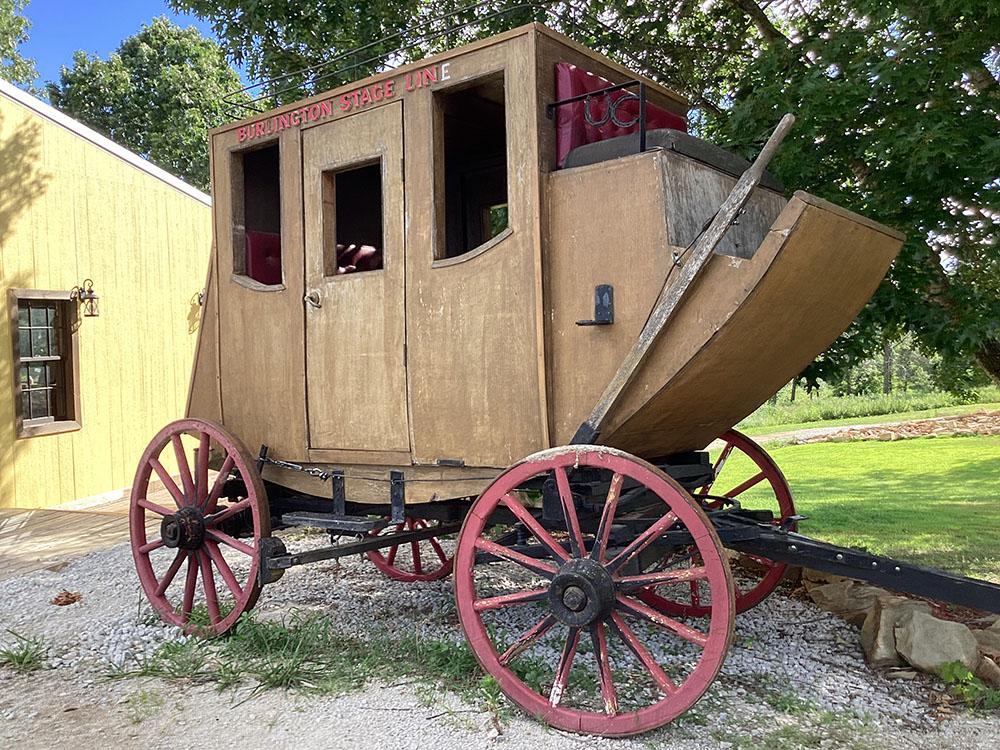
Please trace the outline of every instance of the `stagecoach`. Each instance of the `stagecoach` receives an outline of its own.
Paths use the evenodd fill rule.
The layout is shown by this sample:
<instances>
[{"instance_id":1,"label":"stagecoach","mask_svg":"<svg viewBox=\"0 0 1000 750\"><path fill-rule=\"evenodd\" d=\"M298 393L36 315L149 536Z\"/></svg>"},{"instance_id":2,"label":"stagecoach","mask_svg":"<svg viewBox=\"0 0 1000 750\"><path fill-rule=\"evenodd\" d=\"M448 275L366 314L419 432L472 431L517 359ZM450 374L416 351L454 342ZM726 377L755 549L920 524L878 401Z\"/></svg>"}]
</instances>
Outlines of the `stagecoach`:
<instances>
[{"instance_id":1,"label":"stagecoach","mask_svg":"<svg viewBox=\"0 0 1000 750\"><path fill-rule=\"evenodd\" d=\"M994 611L999 588L801 537L792 495L778 467L756 443L732 429L833 342L873 294L903 242L898 232L804 192L788 192L765 168L793 121L783 118L753 164L687 132L683 97L535 23L216 129L211 134L214 240L186 418L162 428L140 460L131 498L132 547L141 585L157 613L190 633L222 636L290 567L362 553L389 578L418 584L452 575L459 621L478 660L515 704L554 727L605 735L637 734L671 721L696 702L718 673L733 636L735 615L772 593L790 561ZM330 533L330 545L289 552L274 529L311 526ZM525 676L541 662L550 670L541 685Z\"/></svg>"}]
</instances>

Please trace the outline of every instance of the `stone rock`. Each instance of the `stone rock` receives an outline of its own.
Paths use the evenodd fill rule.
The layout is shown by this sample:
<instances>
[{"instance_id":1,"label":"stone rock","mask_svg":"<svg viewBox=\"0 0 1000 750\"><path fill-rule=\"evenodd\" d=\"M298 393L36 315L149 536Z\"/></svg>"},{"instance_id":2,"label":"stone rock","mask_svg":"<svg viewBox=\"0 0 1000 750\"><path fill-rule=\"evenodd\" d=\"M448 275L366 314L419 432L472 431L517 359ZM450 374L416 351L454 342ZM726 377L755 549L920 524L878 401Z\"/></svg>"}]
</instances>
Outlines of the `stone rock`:
<instances>
[{"instance_id":1,"label":"stone rock","mask_svg":"<svg viewBox=\"0 0 1000 750\"><path fill-rule=\"evenodd\" d=\"M1000 688L1000 666L993 660L987 656L983 656L979 663L973 671L974 675L980 679L989 686L993 688Z\"/></svg>"},{"instance_id":2,"label":"stone rock","mask_svg":"<svg viewBox=\"0 0 1000 750\"><path fill-rule=\"evenodd\" d=\"M801 567L801 579L807 586L811 583L822 584L831 583L835 583L840 581L847 580L845 577L824 572L805 567Z\"/></svg>"},{"instance_id":3,"label":"stone rock","mask_svg":"<svg viewBox=\"0 0 1000 750\"><path fill-rule=\"evenodd\" d=\"M823 609L839 616L853 624L860 625L865 620L868 611L874 604L878 596L888 593L877 587L863 585L850 579L843 579L837 582L819 585L806 586L809 595L815 603Z\"/></svg>"},{"instance_id":4,"label":"stone rock","mask_svg":"<svg viewBox=\"0 0 1000 750\"><path fill-rule=\"evenodd\" d=\"M987 629L991 630L1000 631L1000 616L997 616L994 621L992 625Z\"/></svg>"},{"instance_id":5,"label":"stone rock","mask_svg":"<svg viewBox=\"0 0 1000 750\"><path fill-rule=\"evenodd\" d=\"M962 663L971 670L975 669L980 659L977 642L970 629L960 623L938 619L924 612L914 610L901 617L895 628L895 638L897 651L909 665L926 672L937 673L943 664L957 661Z\"/></svg>"},{"instance_id":6,"label":"stone rock","mask_svg":"<svg viewBox=\"0 0 1000 750\"><path fill-rule=\"evenodd\" d=\"M980 652L985 656L995 660L1000 659L1000 630L995 630L991 628L983 630L972 630L972 633L978 644Z\"/></svg>"},{"instance_id":7,"label":"stone rock","mask_svg":"<svg viewBox=\"0 0 1000 750\"><path fill-rule=\"evenodd\" d=\"M895 628L900 619L909 612L918 611L930 614L932 609L928 603L897 596L887 595L877 597L873 606L869 609L861 629L860 638L867 662L871 667L886 667L903 666L903 662L896 650Z\"/></svg>"}]
</instances>

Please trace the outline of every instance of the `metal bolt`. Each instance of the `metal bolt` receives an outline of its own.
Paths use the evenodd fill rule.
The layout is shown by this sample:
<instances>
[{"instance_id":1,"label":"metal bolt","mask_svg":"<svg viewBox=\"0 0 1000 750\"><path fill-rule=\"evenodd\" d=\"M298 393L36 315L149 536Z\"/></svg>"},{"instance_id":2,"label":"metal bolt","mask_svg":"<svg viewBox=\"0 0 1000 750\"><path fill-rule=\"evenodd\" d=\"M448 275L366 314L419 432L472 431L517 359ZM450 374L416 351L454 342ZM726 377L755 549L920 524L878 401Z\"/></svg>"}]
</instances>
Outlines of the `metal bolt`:
<instances>
[{"instance_id":1,"label":"metal bolt","mask_svg":"<svg viewBox=\"0 0 1000 750\"><path fill-rule=\"evenodd\" d=\"M797 547L795 544L791 544L789 548L792 551L797 551Z\"/></svg>"},{"instance_id":2,"label":"metal bolt","mask_svg":"<svg viewBox=\"0 0 1000 750\"><path fill-rule=\"evenodd\" d=\"M844 558L843 554L839 553L835 556L838 561L842 561Z\"/></svg>"},{"instance_id":3,"label":"metal bolt","mask_svg":"<svg viewBox=\"0 0 1000 750\"><path fill-rule=\"evenodd\" d=\"M878 567L878 563L875 561L873 561L872 564L872 568L876 568Z\"/></svg>"},{"instance_id":4,"label":"metal bolt","mask_svg":"<svg viewBox=\"0 0 1000 750\"><path fill-rule=\"evenodd\" d=\"M577 612L581 611L586 606L587 600L586 593L580 588L576 586L569 586L564 590L562 601L565 606L572 611Z\"/></svg>"},{"instance_id":5,"label":"metal bolt","mask_svg":"<svg viewBox=\"0 0 1000 750\"><path fill-rule=\"evenodd\" d=\"M898 566L897 565L894 569L894 572L898 573L901 572L901 568Z\"/></svg>"}]
</instances>

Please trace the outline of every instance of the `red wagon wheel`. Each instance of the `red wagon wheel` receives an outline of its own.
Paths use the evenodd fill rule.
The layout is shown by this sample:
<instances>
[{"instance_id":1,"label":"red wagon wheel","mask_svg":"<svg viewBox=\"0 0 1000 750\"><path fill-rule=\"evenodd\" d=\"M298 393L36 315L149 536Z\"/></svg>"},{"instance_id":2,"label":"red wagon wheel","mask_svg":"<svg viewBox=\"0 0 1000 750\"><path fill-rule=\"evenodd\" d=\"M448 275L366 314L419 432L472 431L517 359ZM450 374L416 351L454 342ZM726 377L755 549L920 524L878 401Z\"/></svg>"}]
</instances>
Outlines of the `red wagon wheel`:
<instances>
[{"instance_id":1,"label":"red wagon wheel","mask_svg":"<svg viewBox=\"0 0 1000 750\"><path fill-rule=\"evenodd\" d=\"M755 510L771 510L774 525L780 525L795 515L794 501L789 487L780 469L767 452L751 439L736 430L730 430L720 438L725 444L714 464L715 480L694 492L696 498L702 497L704 506L710 509L720 509L725 501L709 499L705 496L722 497L738 500L745 498L743 506ZM735 581L737 613L744 612L761 602L774 591L786 571L787 565L754 555L740 554L743 564ZM676 616L705 617L711 612L712 604L699 582L693 581L685 586L657 587L642 593L643 601L662 612ZM747 500L744 494L766 481L765 492ZM711 491L721 481L730 489L721 493ZM665 569L671 567L672 561L667 557L659 567ZM788 529L795 531L793 522Z\"/></svg>"},{"instance_id":2,"label":"red wagon wheel","mask_svg":"<svg viewBox=\"0 0 1000 750\"><path fill-rule=\"evenodd\" d=\"M253 461L241 443L218 424L198 419L185 419L168 424L152 440L140 460L131 494L129 519L132 551L140 583L152 606L164 620L199 636L218 636L232 628L242 613L253 607L260 592L257 551L261 539L270 535L270 519L264 487ZM231 478L241 479L243 490L236 497L221 497L226 481ZM166 490L162 504L151 497L150 481L154 473ZM176 463L180 487L160 460L169 445L169 460ZM193 615L196 599L203 598L207 615L202 622ZM209 476L210 453L220 461L220 470L212 482ZM147 516L159 524L159 532L151 539L147 537ZM247 539L235 539L236 526ZM224 596L220 596L219 577L222 581ZM222 551L231 550L229 562Z\"/></svg>"},{"instance_id":3,"label":"red wagon wheel","mask_svg":"<svg viewBox=\"0 0 1000 750\"><path fill-rule=\"evenodd\" d=\"M555 448L535 454L507 470L474 502L460 532L456 554L455 593L460 621L477 660L513 702L538 719L564 730L612 736L634 735L668 723L696 703L717 675L731 641L735 613L730 572L715 530L701 509L682 488L655 467L624 452L597 446ZM706 631L653 610L637 599L638 593L653 582L704 580L716 602ZM643 574L631 569L634 561L669 531L692 536L703 563L679 572ZM528 493L518 489L548 478L557 486L564 521L543 524L532 511ZM621 488L625 482L647 488L653 512L635 520L627 539L617 540L629 519L615 517ZM574 471L585 468L591 483L596 472L609 487L603 505L593 509L579 508L570 487ZM514 520L523 527L530 543L513 548L500 545L491 536L491 527Z\"/></svg>"},{"instance_id":4,"label":"red wagon wheel","mask_svg":"<svg viewBox=\"0 0 1000 750\"><path fill-rule=\"evenodd\" d=\"M453 570L453 556L448 554L441 544L439 537L432 537L425 540L394 545L382 550L371 550L367 552L368 558L383 574L392 579L405 582L420 582L438 580L448 576ZM431 528L426 520L406 516L404 522L386 527L383 532L397 533L406 530L418 530Z\"/></svg>"}]
</instances>

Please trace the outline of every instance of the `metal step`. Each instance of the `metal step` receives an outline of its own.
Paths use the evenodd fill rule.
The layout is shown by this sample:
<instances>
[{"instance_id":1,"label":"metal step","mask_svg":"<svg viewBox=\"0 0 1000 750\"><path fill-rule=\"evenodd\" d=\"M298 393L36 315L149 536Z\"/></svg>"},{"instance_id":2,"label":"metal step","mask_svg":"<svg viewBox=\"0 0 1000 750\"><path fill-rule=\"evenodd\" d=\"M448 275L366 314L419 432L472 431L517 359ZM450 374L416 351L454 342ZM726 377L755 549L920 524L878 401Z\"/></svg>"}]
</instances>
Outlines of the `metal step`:
<instances>
[{"instance_id":1,"label":"metal step","mask_svg":"<svg viewBox=\"0 0 1000 750\"><path fill-rule=\"evenodd\" d=\"M383 523L383 519L373 518L365 516L337 515L330 513L307 512L282 513L281 520L284 525L299 527L303 526L355 533L367 533L377 528Z\"/></svg>"}]
</instances>

